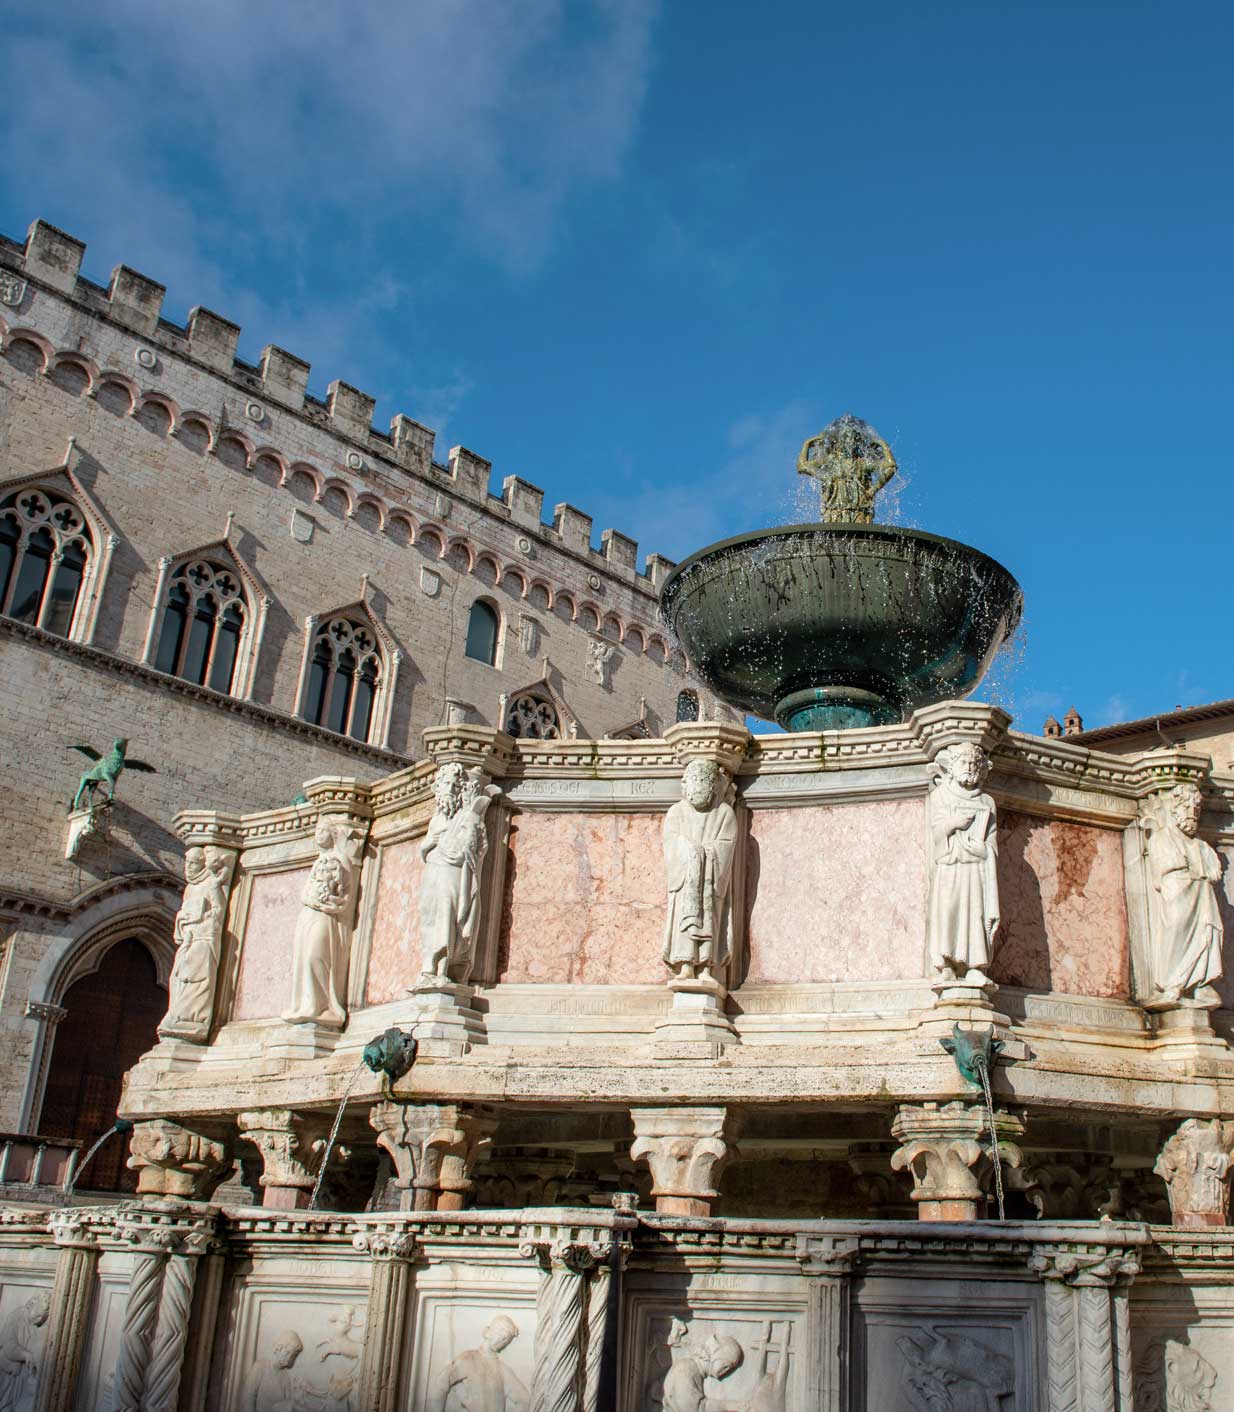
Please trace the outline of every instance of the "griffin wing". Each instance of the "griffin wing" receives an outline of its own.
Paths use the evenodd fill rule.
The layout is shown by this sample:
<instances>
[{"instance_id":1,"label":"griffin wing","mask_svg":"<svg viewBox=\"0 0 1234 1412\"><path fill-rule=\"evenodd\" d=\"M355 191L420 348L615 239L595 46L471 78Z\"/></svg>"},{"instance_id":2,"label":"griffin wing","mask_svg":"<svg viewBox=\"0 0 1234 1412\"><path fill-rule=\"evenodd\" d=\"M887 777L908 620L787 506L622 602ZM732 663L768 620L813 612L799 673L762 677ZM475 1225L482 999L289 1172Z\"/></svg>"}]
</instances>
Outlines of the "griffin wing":
<instances>
[{"instance_id":1,"label":"griffin wing","mask_svg":"<svg viewBox=\"0 0 1234 1412\"><path fill-rule=\"evenodd\" d=\"M79 744L65 747L78 751L94 762L101 759L100 753L91 747L86 745Z\"/></svg>"},{"instance_id":2,"label":"griffin wing","mask_svg":"<svg viewBox=\"0 0 1234 1412\"><path fill-rule=\"evenodd\" d=\"M156 767L144 761L133 759L124 759L124 765L125 769L145 773L158 773Z\"/></svg>"}]
</instances>

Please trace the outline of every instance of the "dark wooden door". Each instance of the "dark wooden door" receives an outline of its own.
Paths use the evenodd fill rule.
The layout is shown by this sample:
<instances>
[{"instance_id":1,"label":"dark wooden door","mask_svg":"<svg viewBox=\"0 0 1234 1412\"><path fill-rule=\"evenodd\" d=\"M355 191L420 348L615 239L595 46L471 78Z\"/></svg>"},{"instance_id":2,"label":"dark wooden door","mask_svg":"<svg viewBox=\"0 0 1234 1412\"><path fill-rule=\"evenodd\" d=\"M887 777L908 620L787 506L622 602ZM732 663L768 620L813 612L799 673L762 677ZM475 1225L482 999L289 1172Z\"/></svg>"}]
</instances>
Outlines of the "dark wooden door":
<instances>
[{"instance_id":1,"label":"dark wooden door","mask_svg":"<svg viewBox=\"0 0 1234 1412\"><path fill-rule=\"evenodd\" d=\"M116 1119L124 1074L157 1040L156 1028L167 1009L168 991L157 983L154 962L142 942L129 937L110 947L97 971L71 985L62 1002L68 1013L56 1028L38 1132L44 1136L79 1138L87 1149ZM125 1168L128 1141L117 1135L101 1148L77 1184L81 1189L133 1191L137 1175Z\"/></svg>"}]
</instances>

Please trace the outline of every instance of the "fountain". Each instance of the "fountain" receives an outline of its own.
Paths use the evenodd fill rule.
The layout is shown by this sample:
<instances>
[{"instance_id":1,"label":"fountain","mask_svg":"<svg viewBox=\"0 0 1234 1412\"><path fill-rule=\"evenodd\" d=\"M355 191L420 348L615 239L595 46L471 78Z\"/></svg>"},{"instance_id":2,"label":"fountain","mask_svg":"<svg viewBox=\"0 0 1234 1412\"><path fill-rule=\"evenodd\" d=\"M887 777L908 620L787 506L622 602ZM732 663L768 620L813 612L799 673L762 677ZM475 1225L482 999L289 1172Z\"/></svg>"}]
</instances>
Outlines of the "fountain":
<instances>
[{"instance_id":1,"label":"fountain","mask_svg":"<svg viewBox=\"0 0 1234 1412\"><path fill-rule=\"evenodd\" d=\"M875 496L897 471L890 448L867 423L846 414L804 444L797 471L819 481L822 520L743 534L700 549L679 566L662 587L661 612L698 674L720 698L744 713L775 720L789 731L851 728L900 722L921 706L968 695L978 686L994 655L1018 625L1023 600L1018 583L999 563L969 546L925 532L872 523Z\"/></svg>"}]
</instances>

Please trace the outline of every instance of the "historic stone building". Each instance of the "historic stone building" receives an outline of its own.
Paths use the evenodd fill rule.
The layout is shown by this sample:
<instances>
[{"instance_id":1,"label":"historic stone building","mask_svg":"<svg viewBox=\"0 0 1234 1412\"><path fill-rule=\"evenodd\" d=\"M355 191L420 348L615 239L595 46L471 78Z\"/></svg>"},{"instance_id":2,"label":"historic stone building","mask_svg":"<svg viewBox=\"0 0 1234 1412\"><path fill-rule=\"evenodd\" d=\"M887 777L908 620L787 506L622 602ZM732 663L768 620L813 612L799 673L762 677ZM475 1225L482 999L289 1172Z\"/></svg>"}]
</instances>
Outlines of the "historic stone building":
<instances>
[{"instance_id":1,"label":"historic stone building","mask_svg":"<svg viewBox=\"0 0 1234 1412\"><path fill-rule=\"evenodd\" d=\"M671 564L652 554L640 572L635 541L607 528L593 549L591 517L564 503L543 523L541 490L515 475L490 494L490 462L459 446L435 460L433 432L401 413L384 433L371 426L375 399L337 380L322 401L308 392L309 364L271 345L256 366L237 359L238 327L199 307L182 327L161 318L162 285L122 265L103 288L80 275L84 244L39 221L23 243L0 240L0 678L3 682L4 864L0 884L0 1129L88 1140L111 1123L124 1071L150 1045L163 1010L184 850L172 824L178 809L205 802L238 812L297 797L305 780L331 774L372 780L415 759L422 729L452 721L500 727L517 737L648 737L679 720L726 714L691 681L656 618L656 588ZM156 773L125 773L114 802L68 836L68 807L87 761L70 749L79 743L104 754L118 738ZM103 1187L120 1178L120 1153L94 1170Z\"/></svg>"}]
</instances>

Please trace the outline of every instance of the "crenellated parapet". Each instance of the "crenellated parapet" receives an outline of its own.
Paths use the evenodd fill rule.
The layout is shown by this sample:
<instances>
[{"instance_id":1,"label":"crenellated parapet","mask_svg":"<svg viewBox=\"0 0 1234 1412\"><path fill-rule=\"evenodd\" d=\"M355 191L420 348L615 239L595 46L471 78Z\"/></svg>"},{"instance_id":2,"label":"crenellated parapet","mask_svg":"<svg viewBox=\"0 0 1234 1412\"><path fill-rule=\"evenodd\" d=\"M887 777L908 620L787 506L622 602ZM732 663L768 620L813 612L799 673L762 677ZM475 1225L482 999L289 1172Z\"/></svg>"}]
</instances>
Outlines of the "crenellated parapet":
<instances>
[{"instance_id":1,"label":"crenellated parapet","mask_svg":"<svg viewBox=\"0 0 1234 1412\"><path fill-rule=\"evenodd\" d=\"M490 492L492 462L463 446L451 447L444 462L435 458L435 433L407 413L396 413L386 431L372 425L376 397L337 379L329 383L324 400L309 393L310 363L275 345L266 345L256 365L237 358L241 327L209 309L193 307L183 327L163 317L164 285L121 264L104 287L80 274L86 244L39 219L32 224L24 242L0 240L0 271L4 271L0 334L35 347L48 372L68 359L85 372L94 393L103 382L129 395L135 413L148 401L167 412L171 432L205 444L213 454L240 459L249 468L259 456L271 457L284 484L299 472L312 481L318 499L332 487L345 498L351 516L367 504L383 526L401 517L413 539L423 527L439 539L443 557L460 532L451 525L451 499L484 510L528 582L538 574L537 547L581 559L599 579L622 585L633 596L627 604L598 602L597 632L607 610L616 611L624 638L627 620L655 623L649 603L673 563L653 553L639 572L637 542L613 529L604 529L593 547L591 517L563 502L545 522L542 489L517 475L504 476L500 495ZM104 359L101 365L66 336L61 345L36 308L46 292L133 335L128 360ZM224 418L196 410L217 400L189 394L195 368L230 383ZM308 436L317 454L306 460L289 447ZM281 421L290 414L299 424L295 437L280 438ZM183 368L182 379L166 377L165 361ZM486 544L468 549L472 561Z\"/></svg>"}]
</instances>

